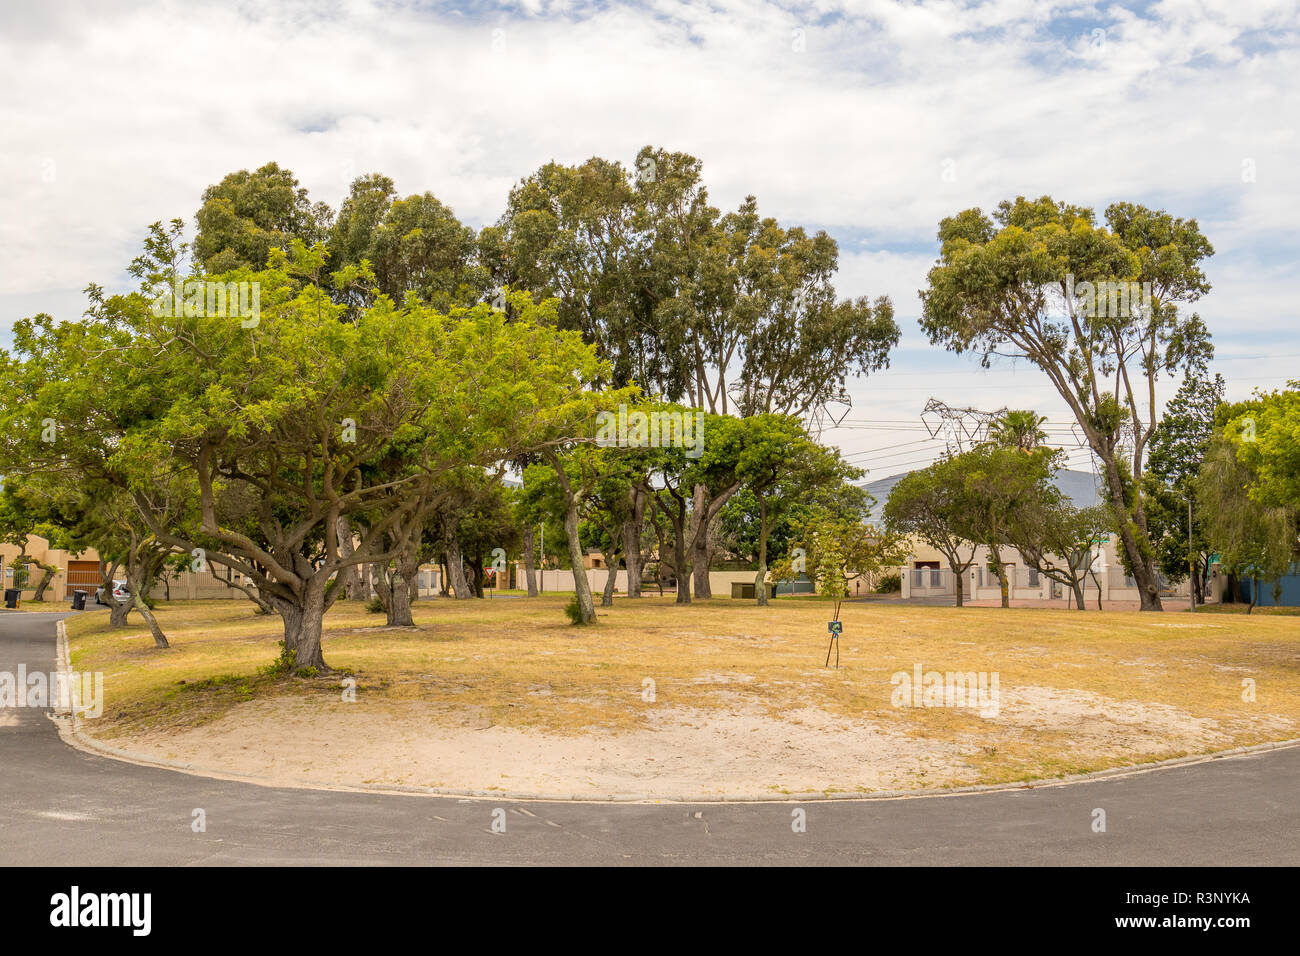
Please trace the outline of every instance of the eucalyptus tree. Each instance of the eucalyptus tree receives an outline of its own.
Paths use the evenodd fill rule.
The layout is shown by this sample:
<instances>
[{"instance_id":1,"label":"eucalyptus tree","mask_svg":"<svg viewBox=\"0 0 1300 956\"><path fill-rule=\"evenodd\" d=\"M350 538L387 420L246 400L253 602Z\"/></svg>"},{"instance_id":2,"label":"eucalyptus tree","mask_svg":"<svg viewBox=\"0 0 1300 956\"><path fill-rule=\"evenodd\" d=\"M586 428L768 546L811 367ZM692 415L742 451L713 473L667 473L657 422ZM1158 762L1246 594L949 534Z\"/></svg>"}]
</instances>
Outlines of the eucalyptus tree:
<instances>
[{"instance_id":1,"label":"eucalyptus tree","mask_svg":"<svg viewBox=\"0 0 1300 956\"><path fill-rule=\"evenodd\" d=\"M1147 447L1158 421L1157 382L1165 375L1202 367L1212 354L1208 331L1197 314L1182 315L1179 306L1196 301L1211 288L1200 263L1214 251L1194 219L1182 219L1130 203L1115 203L1106 209L1106 226L1097 225L1093 210L1044 197L1034 200L1002 201L992 217L974 208L940 221L940 256L922 293L922 327L932 342L958 353L974 351L987 368L995 357L1024 358L1044 372L1073 413L1091 449L1101 461L1110 504L1119 521L1119 535L1125 560L1138 582L1142 610L1159 610L1160 601L1142 483Z\"/></svg>"},{"instance_id":2,"label":"eucalyptus tree","mask_svg":"<svg viewBox=\"0 0 1300 956\"><path fill-rule=\"evenodd\" d=\"M355 308L370 305L377 294L385 294L400 303L409 292L441 311L481 300L488 289L490 275L478 259L478 240L474 230L462 224L451 210L430 192L399 198L392 180L378 173L356 179L334 222L328 239L329 267L342 277L353 278L348 269L367 264L373 277L373 288L351 281L338 281L334 297Z\"/></svg>"},{"instance_id":3,"label":"eucalyptus tree","mask_svg":"<svg viewBox=\"0 0 1300 956\"><path fill-rule=\"evenodd\" d=\"M513 188L501 221L480 233L481 254L499 282L557 298L560 326L579 330L612 365L611 386L637 384L647 396L720 415L792 414L804 416L829 401L842 398L847 380L884 367L899 335L888 298L837 300L833 286L839 248L825 232L813 234L760 216L752 195L726 216L710 204L699 160L687 154L646 146L630 167L596 157L574 168L550 162ZM691 552L697 595L709 597L708 542L714 516L726 501L701 483L691 488L694 529ZM626 554L640 552L636 542L647 500L636 484L624 533Z\"/></svg>"},{"instance_id":4,"label":"eucalyptus tree","mask_svg":"<svg viewBox=\"0 0 1300 956\"><path fill-rule=\"evenodd\" d=\"M271 162L253 171L241 170L228 174L217 184L207 187L202 194L202 204L196 215L198 230L195 240L195 254L205 272L216 274L242 267L260 270L268 265L272 248L288 251L294 239L309 245L326 239L333 214L326 204L313 202L290 170Z\"/></svg>"}]
</instances>

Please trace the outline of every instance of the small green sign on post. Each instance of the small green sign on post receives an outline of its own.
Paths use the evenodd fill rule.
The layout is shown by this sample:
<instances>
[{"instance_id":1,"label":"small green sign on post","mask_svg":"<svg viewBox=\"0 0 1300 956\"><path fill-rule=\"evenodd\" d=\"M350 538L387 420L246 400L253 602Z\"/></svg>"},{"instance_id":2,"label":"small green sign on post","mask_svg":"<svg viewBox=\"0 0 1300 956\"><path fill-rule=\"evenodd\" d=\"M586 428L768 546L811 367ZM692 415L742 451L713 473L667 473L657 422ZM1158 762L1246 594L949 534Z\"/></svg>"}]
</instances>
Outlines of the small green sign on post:
<instances>
[{"instance_id":1,"label":"small green sign on post","mask_svg":"<svg viewBox=\"0 0 1300 956\"><path fill-rule=\"evenodd\" d=\"M830 635L825 666L829 666L831 649L833 645L835 651L836 665L837 670L839 665L839 648L838 639L842 632L842 622L838 620L828 621L828 631Z\"/></svg>"}]
</instances>

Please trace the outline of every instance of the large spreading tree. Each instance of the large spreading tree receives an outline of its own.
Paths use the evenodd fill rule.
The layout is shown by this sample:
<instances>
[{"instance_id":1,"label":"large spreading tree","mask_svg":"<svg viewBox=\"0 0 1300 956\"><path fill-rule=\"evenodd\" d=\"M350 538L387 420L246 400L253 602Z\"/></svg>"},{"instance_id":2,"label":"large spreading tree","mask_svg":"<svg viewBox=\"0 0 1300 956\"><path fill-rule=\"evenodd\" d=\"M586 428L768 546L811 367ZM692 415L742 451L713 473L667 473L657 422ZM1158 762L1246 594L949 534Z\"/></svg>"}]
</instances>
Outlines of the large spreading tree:
<instances>
[{"instance_id":1,"label":"large spreading tree","mask_svg":"<svg viewBox=\"0 0 1300 956\"><path fill-rule=\"evenodd\" d=\"M1091 209L1046 198L1002 202L992 216L971 208L939 223L940 255L921 294L924 309L921 324L932 342L955 352L975 351L986 366L999 357L1026 359L1045 373L1072 412L1102 468L1112 509L1118 518L1122 556L1137 581L1143 610L1159 610L1155 549L1150 538L1142 480L1149 443L1158 423L1157 383L1163 376L1203 366L1212 353L1208 331L1198 315L1179 311L1210 289L1200 263L1214 251L1194 219L1183 219L1127 202L1109 206L1102 226Z\"/></svg>"},{"instance_id":2,"label":"large spreading tree","mask_svg":"<svg viewBox=\"0 0 1300 956\"><path fill-rule=\"evenodd\" d=\"M424 509L433 510L438 477L454 469L509 460L525 449L553 447L590 433L586 394L603 366L577 334L557 331L546 307L522 301L513 320L485 305L443 314L410 297L400 305L383 296L351 322L339 321L342 308L308 277L319 274L325 250L294 244L293 260L273 249L268 268L237 277L260 283L262 311L256 326L223 316L174 314L149 308L167 263L143 269L144 287L137 293L106 298L96 290L86 320L59 324L45 315L16 326L17 374L4 401L5 461L26 460L28 468L76 466L126 491L158 542L247 576L284 621L285 655L299 667L324 667L321 638L323 615L339 594L340 572L352 565L386 561L398 551L390 532ZM157 498L158 489L188 483L194 504L188 521ZM365 515L369 517L355 549L340 548L338 519Z\"/></svg>"}]
</instances>

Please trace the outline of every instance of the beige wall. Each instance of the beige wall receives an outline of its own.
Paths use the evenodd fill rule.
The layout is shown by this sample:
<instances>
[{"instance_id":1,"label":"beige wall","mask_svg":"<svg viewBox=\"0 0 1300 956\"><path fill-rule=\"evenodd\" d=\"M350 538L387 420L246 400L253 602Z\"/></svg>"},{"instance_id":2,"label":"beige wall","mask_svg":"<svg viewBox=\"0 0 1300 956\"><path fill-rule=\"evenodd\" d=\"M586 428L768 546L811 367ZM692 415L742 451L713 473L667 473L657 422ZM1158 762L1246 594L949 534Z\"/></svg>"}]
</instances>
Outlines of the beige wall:
<instances>
[{"instance_id":1,"label":"beige wall","mask_svg":"<svg viewBox=\"0 0 1300 956\"><path fill-rule=\"evenodd\" d=\"M914 538L910 543L912 550L905 566L899 569L903 579L903 597L933 596L955 593L946 558L936 549ZM1137 587L1128 583L1117 553L1118 539L1114 535L1096 551L1093 565L1103 600L1138 601L1140 597ZM1022 599L1047 599L1051 594L1051 581L1039 574L1039 585L1029 585L1025 561L1014 549L1004 548L999 552L1003 562L1016 568L1010 578L1011 597ZM990 549L981 546L976 549L976 562L963 574L963 592L965 597L976 600L1000 599L1000 585L996 577L986 573L981 587L979 569L987 568ZM937 561L945 584L939 588L915 587L910 572L921 561ZM1098 590L1090 574L1085 583L1085 598L1096 599ZM1187 596L1190 584L1185 581L1171 589L1174 595ZM1057 597L1065 597L1063 589Z\"/></svg>"},{"instance_id":2,"label":"beige wall","mask_svg":"<svg viewBox=\"0 0 1300 956\"><path fill-rule=\"evenodd\" d=\"M25 550L26 555L56 566L60 569L54 577L46 594L47 601L60 601L65 598L68 560L99 561L99 555L93 548L79 554L51 548L48 541L41 536L29 535ZM4 585L8 589L12 580L9 565L22 549L13 544L0 544L0 558L5 566ZM30 599L34 594L34 588L44 573L33 563L27 586L23 592L23 599Z\"/></svg>"}]
</instances>

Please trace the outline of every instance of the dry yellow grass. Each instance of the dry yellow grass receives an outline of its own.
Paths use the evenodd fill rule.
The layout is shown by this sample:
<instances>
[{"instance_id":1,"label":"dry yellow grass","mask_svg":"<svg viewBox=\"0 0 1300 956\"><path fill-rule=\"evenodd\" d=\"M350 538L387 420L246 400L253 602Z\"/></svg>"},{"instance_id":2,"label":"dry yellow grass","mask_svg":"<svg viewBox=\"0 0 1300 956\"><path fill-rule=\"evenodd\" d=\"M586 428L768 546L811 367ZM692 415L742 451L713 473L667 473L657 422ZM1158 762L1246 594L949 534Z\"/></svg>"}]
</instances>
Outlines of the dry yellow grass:
<instances>
[{"instance_id":1,"label":"dry yellow grass","mask_svg":"<svg viewBox=\"0 0 1300 956\"><path fill-rule=\"evenodd\" d=\"M368 701L381 701L400 721L403 701L433 703L450 718L472 711L498 725L563 733L644 729L654 708L677 707L782 716L811 707L846 721L869 721L913 737L962 745L983 783L1054 776L1130 763L1135 751L1150 760L1300 736L1300 618L1282 615L1164 614L1026 609L919 607L887 602L845 605L840 670L823 667L829 606L818 599L781 599L768 608L722 598L677 608L668 597L618 601L593 628L570 627L562 614L565 596L418 603L415 629L390 629L356 604L339 604L327 618L324 654L331 667L354 677ZM125 631L108 632L106 614L69 621L73 667L105 672L105 713L94 732L110 736L194 726L258 696L338 694L342 674L278 680L258 673L277 657L281 625L240 600L160 604L157 616L175 646L159 652L136 617ZM967 709L893 707L891 676L920 664L925 670L997 672L1005 711L1018 707L1013 719L990 721ZM1102 715L1120 713L1140 746L1078 746L1090 705ZM1175 725L1203 728L1207 744L1188 745L1201 732L1173 733ZM1245 680L1254 681L1256 700L1243 700ZM647 680L654 681L654 702L643 698Z\"/></svg>"}]
</instances>

